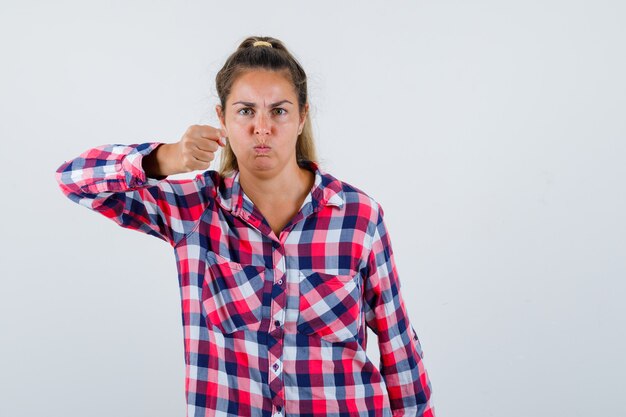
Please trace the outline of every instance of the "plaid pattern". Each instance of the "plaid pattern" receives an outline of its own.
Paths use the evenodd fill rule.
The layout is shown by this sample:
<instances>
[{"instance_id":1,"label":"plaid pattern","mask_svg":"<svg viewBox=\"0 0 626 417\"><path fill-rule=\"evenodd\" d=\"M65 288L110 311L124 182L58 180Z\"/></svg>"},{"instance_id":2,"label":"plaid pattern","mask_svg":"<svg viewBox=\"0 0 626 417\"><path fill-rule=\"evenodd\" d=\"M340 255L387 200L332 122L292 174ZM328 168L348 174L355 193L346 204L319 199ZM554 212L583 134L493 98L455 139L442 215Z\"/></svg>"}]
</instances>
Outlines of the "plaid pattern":
<instances>
[{"instance_id":1,"label":"plaid pattern","mask_svg":"<svg viewBox=\"0 0 626 417\"><path fill-rule=\"evenodd\" d=\"M434 416L429 378L424 366L420 341L408 318L381 205L358 189L321 170L317 164L309 161L309 169L315 173L315 183L298 213L277 237L259 210L240 189L238 172L222 179L216 170L208 170L191 179L177 180L147 178L141 164L142 157L154 150L161 142L126 145L120 144L103 145L88 150L57 168L56 177L63 194L73 201L105 216L121 226L153 235L169 243L174 248L179 274L186 369L185 388L188 417L223 416L303 417L322 416ZM377 368L366 355L367 325L378 337L380 360Z\"/></svg>"}]
</instances>

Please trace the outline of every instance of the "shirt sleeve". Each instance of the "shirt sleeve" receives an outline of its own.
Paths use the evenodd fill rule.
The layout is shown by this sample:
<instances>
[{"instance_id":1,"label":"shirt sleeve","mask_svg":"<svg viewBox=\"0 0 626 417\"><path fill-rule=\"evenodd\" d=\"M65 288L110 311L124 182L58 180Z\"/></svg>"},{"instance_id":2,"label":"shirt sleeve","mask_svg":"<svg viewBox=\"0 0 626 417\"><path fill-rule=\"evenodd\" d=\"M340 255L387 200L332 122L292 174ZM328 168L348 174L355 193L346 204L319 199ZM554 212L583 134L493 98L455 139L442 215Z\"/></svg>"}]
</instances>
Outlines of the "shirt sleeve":
<instances>
[{"instance_id":1,"label":"shirt sleeve","mask_svg":"<svg viewBox=\"0 0 626 417\"><path fill-rule=\"evenodd\" d=\"M110 144L98 146L85 151L78 156L60 165L56 171L56 179L63 194L72 201L99 213L112 220L123 227L139 231L159 238L175 246L195 225L208 204L207 191L205 182L210 181L210 176L199 174L194 179L178 180L168 180L165 176L157 178L147 177L142 165L142 158L157 148L162 142L149 142L140 144Z\"/></svg>"},{"instance_id":2,"label":"shirt sleeve","mask_svg":"<svg viewBox=\"0 0 626 417\"><path fill-rule=\"evenodd\" d=\"M378 204L378 218L372 239L371 248L367 262L364 290L364 298L365 318L368 326L377 335L380 354L380 370L386 385L393 417L410 416L431 417L435 415L431 400L431 383L423 362L423 354L419 339L409 319L401 291L401 287L392 249L390 238L383 217L384 213L382 207Z\"/></svg>"}]
</instances>

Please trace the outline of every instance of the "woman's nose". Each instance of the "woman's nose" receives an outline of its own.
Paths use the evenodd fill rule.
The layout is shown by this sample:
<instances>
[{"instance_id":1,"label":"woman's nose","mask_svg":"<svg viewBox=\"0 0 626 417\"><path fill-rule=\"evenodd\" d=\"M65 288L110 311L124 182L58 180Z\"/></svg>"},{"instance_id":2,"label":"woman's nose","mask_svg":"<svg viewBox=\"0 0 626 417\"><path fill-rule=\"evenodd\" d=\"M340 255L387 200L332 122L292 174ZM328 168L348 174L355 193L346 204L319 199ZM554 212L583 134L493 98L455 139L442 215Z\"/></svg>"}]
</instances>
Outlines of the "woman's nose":
<instances>
[{"instance_id":1,"label":"woman's nose","mask_svg":"<svg viewBox=\"0 0 626 417\"><path fill-rule=\"evenodd\" d=\"M266 115L261 112L259 112L259 116L256 118L255 123L255 134L266 135L270 133L271 129L269 122L266 117L268 117Z\"/></svg>"}]
</instances>

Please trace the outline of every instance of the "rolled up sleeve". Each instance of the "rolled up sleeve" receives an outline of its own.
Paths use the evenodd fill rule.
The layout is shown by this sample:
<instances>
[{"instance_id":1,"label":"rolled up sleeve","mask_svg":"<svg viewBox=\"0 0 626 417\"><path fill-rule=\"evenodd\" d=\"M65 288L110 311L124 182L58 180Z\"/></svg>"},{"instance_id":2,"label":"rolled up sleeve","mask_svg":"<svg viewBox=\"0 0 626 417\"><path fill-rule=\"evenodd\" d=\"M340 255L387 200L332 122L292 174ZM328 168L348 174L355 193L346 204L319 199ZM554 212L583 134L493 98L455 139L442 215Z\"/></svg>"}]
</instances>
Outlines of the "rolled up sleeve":
<instances>
[{"instance_id":1,"label":"rolled up sleeve","mask_svg":"<svg viewBox=\"0 0 626 417\"><path fill-rule=\"evenodd\" d=\"M194 179L170 180L165 177L153 178L147 177L142 165L142 158L155 150L162 142L149 142L137 144L110 144L94 147L63 163L56 169L56 180L63 194L72 201L104 216L112 220L122 227L139 231L159 238L175 246L194 226L209 203L210 195L208 191L212 184L210 176L200 174Z\"/></svg>"},{"instance_id":2,"label":"rolled up sleeve","mask_svg":"<svg viewBox=\"0 0 626 417\"><path fill-rule=\"evenodd\" d=\"M367 262L364 290L364 298L365 318L368 326L377 335L380 354L380 370L387 387L393 416L412 416L429 417L434 416L434 407L431 402L431 383L423 362L423 351L417 335L409 319L401 290L400 282L394 259L390 237L383 218L384 213L382 207L378 204L378 218L371 242L371 248Z\"/></svg>"}]
</instances>

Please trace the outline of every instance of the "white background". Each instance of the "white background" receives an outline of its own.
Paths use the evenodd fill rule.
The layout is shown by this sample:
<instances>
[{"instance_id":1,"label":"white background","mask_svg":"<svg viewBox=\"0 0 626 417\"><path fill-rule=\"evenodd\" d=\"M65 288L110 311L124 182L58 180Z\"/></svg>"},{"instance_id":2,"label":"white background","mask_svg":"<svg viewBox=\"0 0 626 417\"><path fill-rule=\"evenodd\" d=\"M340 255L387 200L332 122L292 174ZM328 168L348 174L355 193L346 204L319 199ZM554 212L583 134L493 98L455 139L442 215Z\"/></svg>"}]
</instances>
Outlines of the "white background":
<instances>
[{"instance_id":1,"label":"white background","mask_svg":"<svg viewBox=\"0 0 626 417\"><path fill-rule=\"evenodd\" d=\"M61 163L98 144L178 141L190 124L217 124L214 76L228 56L247 35L267 35L282 39L307 70L314 130L323 169L366 192L382 203L410 316L421 341L433 390L433 402L438 416L626 416L624 400L626 289L626 111L625 4L619 1L491 1L333 2L67 1L21 1L0 2L0 106L2 221L0 309L0 416L184 416L184 365L181 311L175 261L171 247L159 239L123 228L63 197L53 173ZM372 336L367 354L378 364L376 339Z\"/></svg>"}]
</instances>

